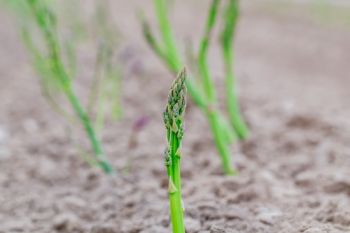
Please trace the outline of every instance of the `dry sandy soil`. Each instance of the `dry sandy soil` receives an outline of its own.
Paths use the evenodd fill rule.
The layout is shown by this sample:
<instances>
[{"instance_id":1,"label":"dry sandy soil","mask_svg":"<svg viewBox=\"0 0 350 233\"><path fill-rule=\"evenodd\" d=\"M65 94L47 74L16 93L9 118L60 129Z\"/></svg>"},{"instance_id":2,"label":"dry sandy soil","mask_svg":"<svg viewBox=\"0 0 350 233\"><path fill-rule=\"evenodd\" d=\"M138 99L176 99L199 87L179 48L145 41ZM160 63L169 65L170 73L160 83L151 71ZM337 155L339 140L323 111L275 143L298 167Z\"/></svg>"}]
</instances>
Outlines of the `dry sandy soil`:
<instances>
[{"instance_id":1,"label":"dry sandy soil","mask_svg":"<svg viewBox=\"0 0 350 233\"><path fill-rule=\"evenodd\" d=\"M186 134L184 139L183 186L187 233L239 233L350 233L350 112L349 107L350 87L350 27L338 24L327 24L304 16L302 12L263 6L255 1L246 1L244 5L236 43L236 70L243 112L251 129L250 140L233 146L233 161L240 173L238 177L226 177L221 173L219 160L205 119L193 104L189 105L186 117ZM63 120L53 113L41 96L36 77L31 68L12 19L3 9L0 13L0 113L0 233L18 232L45 233L51 232L118 233L161 233L170 232L166 185L167 181L162 156L165 143L161 114L172 77L142 41L134 11L136 5L144 9L151 19L152 7L135 0L113 2L113 11L125 38L123 59L125 71L123 96L124 116L119 122L110 124L103 137L106 152L119 172L116 177L108 177L83 162L74 145ZM208 1L176 1L173 18L179 43L188 38L198 39L201 31L201 21L205 15ZM211 55L211 67L219 89L223 88L219 49L215 46ZM138 144L130 149L131 128L140 117L149 117L149 122L136 138ZM90 67L92 60L86 58L82 67ZM84 89L83 82L76 89ZM73 138L85 137L78 133Z\"/></svg>"}]
</instances>

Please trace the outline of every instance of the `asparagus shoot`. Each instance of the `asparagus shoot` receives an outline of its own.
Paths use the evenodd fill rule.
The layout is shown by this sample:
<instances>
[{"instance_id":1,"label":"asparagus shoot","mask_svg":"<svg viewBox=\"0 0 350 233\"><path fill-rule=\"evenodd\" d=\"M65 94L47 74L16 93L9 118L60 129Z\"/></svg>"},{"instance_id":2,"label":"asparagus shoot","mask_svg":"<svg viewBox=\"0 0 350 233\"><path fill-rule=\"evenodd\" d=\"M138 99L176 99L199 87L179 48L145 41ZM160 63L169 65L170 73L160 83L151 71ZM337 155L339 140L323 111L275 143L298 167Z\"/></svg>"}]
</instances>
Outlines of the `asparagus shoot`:
<instances>
[{"instance_id":1,"label":"asparagus shoot","mask_svg":"<svg viewBox=\"0 0 350 233\"><path fill-rule=\"evenodd\" d=\"M181 144L184 133L183 124L183 120L186 104L186 89L185 85L186 71L184 68L178 75L171 87L166 108L163 114L164 122L166 130L166 134L168 145L166 149L164 158L169 182L168 192L170 204L170 211L173 233L185 233L184 221L183 219L184 214L181 190L181 175L180 171L181 153Z\"/></svg>"},{"instance_id":2,"label":"asparagus shoot","mask_svg":"<svg viewBox=\"0 0 350 233\"><path fill-rule=\"evenodd\" d=\"M205 115L209 123L215 144L218 152L221 158L223 170L226 174L231 175L235 173L231 163L230 145L237 137L241 138L240 133L236 131L236 127L232 127L218 108L218 99L216 95L214 83L212 79L207 60L208 52L211 40L212 32L216 22L220 4L220 0L212 0L209 11L204 34L200 42L198 55L195 57L196 61L194 63L198 75L198 79L187 78L185 82L189 93L195 103L202 111ZM142 17L143 32L145 39L151 48L155 53L165 64L172 73L177 73L183 65L179 52L178 52L168 15L168 8L167 4L168 0L154 0L155 9L159 26L160 35L160 39L156 38L146 20ZM227 95L227 98L235 97L230 90ZM239 103L229 100L227 105ZM227 80L232 81L232 76L227 76ZM230 106L230 109L239 109L234 106ZM227 21L232 20L228 16ZM229 60L227 64L232 65ZM232 88L232 85L226 89ZM231 49L231 47L226 48Z\"/></svg>"}]
</instances>

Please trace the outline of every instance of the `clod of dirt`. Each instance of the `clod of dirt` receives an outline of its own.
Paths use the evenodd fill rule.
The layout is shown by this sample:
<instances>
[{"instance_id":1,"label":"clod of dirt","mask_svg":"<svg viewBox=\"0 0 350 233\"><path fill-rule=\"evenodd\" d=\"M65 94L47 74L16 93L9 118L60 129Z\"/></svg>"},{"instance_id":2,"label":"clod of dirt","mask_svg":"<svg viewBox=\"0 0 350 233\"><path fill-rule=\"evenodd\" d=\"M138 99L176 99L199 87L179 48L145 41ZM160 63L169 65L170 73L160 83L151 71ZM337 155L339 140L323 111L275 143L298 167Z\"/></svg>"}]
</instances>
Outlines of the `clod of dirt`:
<instances>
[{"instance_id":1,"label":"clod of dirt","mask_svg":"<svg viewBox=\"0 0 350 233\"><path fill-rule=\"evenodd\" d=\"M315 182L314 182L317 178L317 174L313 171L314 172L308 171L304 172L303 172L296 175L295 180L295 184L300 187L305 188L311 188L315 186Z\"/></svg>"},{"instance_id":2,"label":"clod of dirt","mask_svg":"<svg viewBox=\"0 0 350 233\"><path fill-rule=\"evenodd\" d=\"M269 225L271 226L275 224L282 215L282 213L279 209L261 208L257 217L260 222L264 224Z\"/></svg>"},{"instance_id":3,"label":"clod of dirt","mask_svg":"<svg viewBox=\"0 0 350 233\"><path fill-rule=\"evenodd\" d=\"M323 188L326 193L335 194L343 192L349 195L350 195L350 182L348 178L349 177L347 173L346 175L345 173L343 174L338 174L325 184Z\"/></svg>"},{"instance_id":4,"label":"clod of dirt","mask_svg":"<svg viewBox=\"0 0 350 233\"><path fill-rule=\"evenodd\" d=\"M259 196L259 192L258 188L250 186L251 187L244 188L235 194L231 196L233 196L233 197L228 199L228 203L232 204L236 204L244 202L250 202L258 198Z\"/></svg>"},{"instance_id":5,"label":"clod of dirt","mask_svg":"<svg viewBox=\"0 0 350 233\"><path fill-rule=\"evenodd\" d=\"M79 228L79 222L77 216L74 215L69 213L64 213L55 217L53 221L53 227L55 230L62 231L71 231L75 230Z\"/></svg>"},{"instance_id":6,"label":"clod of dirt","mask_svg":"<svg viewBox=\"0 0 350 233\"><path fill-rule=\"evenodd\" d=\"M249 215L248 210L247 212L244 208L238 207L231 207L229 208L221 209L220 213L227 221L238 220L247 220Z\"/></svg>"},{"instance_id":7,"label":"clod of dirt","mask_svg":"<svg viewBox=\"0 0 350 233\"><path fill-rule=\"evenodd\" d=\"M239 232L235 230L231 230L225 229L225 227L217 225L213 225L210 229L210 233L237 233Z\"/></svg>"},{"instance_id":8,"label":"clod of dirt","mask_svg":"<svg viewBox=\"0 0 350 233\"><path fill-rule=\"evenodd\" d=\"M337 181L339 182L329 184L325 186L324 187L324 191L327 193L337 193L344 192L350 195L350 184L349 182L345 182Z\"/></svg>"},{"instance_id":9,"label":"clod of dirt","mask_svg":"<svg viewBox=\"0 0 350 233\"><path fill-rule=\"evenodd\" d=\"M185 218L185 222L186 232L188 232L195 233L200 231L201 229L201 225L200 221L192 218Z\"/></svg>"},{"instance_id":10,"label":"clod of dirt","mask_svg":"<svg viewBox=\"0 0 350 233\"><path fill-rule=\"evenodd\" d=\"M322 208L315 218L319 221L325 223L331 223L339 225L346 227L350 227L350 214L347 209L345 210L337 203L332 203L332 202Z\"/></svg>"},{"instance_id":11,"label":"clod of dirt","mask_svg":"<svg viewBox=\"0 0 350 233\"><path fill-rule=\"evenodd\" d=\"M293 116L287 121L286 126L289 127L294 128L298 128L303 130L312 129L316 129L322 131L326 134L330 134L334 132L334 127L326 122L324 122L315 116L306 114L304 115L302 114L298 115L298 114Z\"/></svg>"}]
</instances>

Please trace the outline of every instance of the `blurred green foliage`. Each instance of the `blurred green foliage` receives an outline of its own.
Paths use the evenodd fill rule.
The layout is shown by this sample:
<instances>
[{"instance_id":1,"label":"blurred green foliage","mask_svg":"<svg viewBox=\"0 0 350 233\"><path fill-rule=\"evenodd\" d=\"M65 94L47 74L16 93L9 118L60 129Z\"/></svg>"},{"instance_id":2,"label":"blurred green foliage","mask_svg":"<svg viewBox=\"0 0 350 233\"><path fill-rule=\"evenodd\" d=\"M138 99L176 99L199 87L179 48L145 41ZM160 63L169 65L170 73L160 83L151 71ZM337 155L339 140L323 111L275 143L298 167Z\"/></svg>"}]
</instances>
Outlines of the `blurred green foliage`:
<instances>
[{"instance_id":1,"label":"blurred green foliage","mask_svg":"<svg viewBox=\"0 0 350 233\"><path fill-rule=\"evenodd\" d=\"M50 0L1 0L15 14L20 28L23 41L31 57L32 63L39 76L42 92L53 109L72 123L80 123L84 128L91 143L96 162L105 172L109 173L113 170L104 155L99 137L108 116L112 118L118 118L121 113L120 101L121 83L121 68L115 63L120 36L109 12L108 0L96 1L96 11L91 21L84 19L84 6L77 0L54 1ZM94 70L92 77L90 92L86 108L76 94L73 83L77 82L77 68L80 46L84 41L92 41L96 46L96 56ZM74 115L61 103L62 97L66 98L71 105Z\"/></svg>"},{"instance_id":2,"label":"blurred green foliage","mask_svg":"<svg viewBox=\"0 0 350 233\"><path fill-rule=\"evenodd\" d=\"M212 0L210 5L203 35L200 41L197 55L193 49L192 44L189 44L186 54L189 65L194 71L193 73L198 77L192 79L190 76L186 81L186 85L189 93L196 105L200 108L207 118L210 126L215 144L221 158L223 170L227 174L234 174L234 170L231 163L230 145L235 138L245 139L248 135L248 129L241 115L237 98L235 78L233 70L233 42L239 10L238 0L230 0L226 1L216 0ZM169 0L154 0L155 11L159 28L159 39L152 31L150 25L142 15L141 19L143 28L143 32L145 39L157 56L161 59L171 72L178 73L183 66L183 60L177 47L176 41L169 18ZM221 34L220 39L225 67L226 103L229 114L229 121L226 120L224 115L219 108L219 101L217 96L214 82L208 61L208 53L212 43L213 31L218 20L218 16L221 16L224 24ZM220 4L225 1L224 13L220 15Z\"/></svg>"}]
</instances>

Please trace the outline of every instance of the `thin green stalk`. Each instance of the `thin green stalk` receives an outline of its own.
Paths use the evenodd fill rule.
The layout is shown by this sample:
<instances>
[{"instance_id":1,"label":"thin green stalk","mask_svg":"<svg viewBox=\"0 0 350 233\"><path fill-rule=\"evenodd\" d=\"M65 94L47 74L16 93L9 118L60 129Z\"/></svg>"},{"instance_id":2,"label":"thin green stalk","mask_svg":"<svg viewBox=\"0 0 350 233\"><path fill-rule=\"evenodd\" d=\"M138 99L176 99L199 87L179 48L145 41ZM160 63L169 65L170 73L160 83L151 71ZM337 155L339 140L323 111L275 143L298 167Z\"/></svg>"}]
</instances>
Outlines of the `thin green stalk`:
<instances>
[{"instance_id":1,"label":"thin green stalk","mask_svg":"<svg viewBox=\"0 0 350 233\"><path fill-rule=\"evenodd\" d=\"M59 114L63 117L68 121L75 125L76 119L72 116L64 109L58 104L52 95L50 90L51 90L53 85L48 80L54 76L48 67L46 59L41 54L39 49L35 45L28 31L23 27L21 32L23 43L24 41L25 45L30 52L32 56L33 62L34 67L38 73L45 74L46 77L41 77L40 81L40 85L42 94L46 99L48 103L55 112Z\"/></svg>"},{"instance_id":2,"label":"thin green stalk","mask_svg":"<svg viewBox=\"0 0 350 233\"><path fill-rule=\"evenodd\" d=\"M48 103L53 110L54 111L63 117L73 125L75 125L78 123L78 119L77 119L72 115L71 115L64 109L59 105L51 94L49 90L49 86L48 88L47 85L42 79L40 84L41 88L41 92L42 94L46 99Z\"/></svg>"},{"instance_id":3,"label":"thin green stalk","mask_svg":"<svg viewBox=\"0 0 350 233\"><path fill-rule=\"evenodd\" d=\"M169 180L168 194L169 194L170 211L173 233L185 233L184 218L184 212L181 191L181 150L181 142L184 134L183 125L183 120L186 104L186 88L185 86L186 72L184 68L179 74L173 83L169 93L167 105L163 115L164 117L164 122L167 133L168 146L165 153L165 163Z\"/></svg>"},{"instance_id":4,"label":"thin green stalk","mask_svg":"<svg viewBox=\"0 0 350 233\"><path fill-rule=\"evenodd\" d=\"M108 174L109 174L113 173L113 169L109 162L107 160L103 152L102 148L101 143L96 136L90 120L88 116L84 110L83 109L78 99L72 90L70 86L65 89L65 92L70 102L77 115L78 115L80 120L83 125L86 132L90 140L94 154L98 163L102 169L104 171Z\"/></svg>"},{"instance_id":5,"label":"thin green stalk","mask_svg":"<svg viewBox=\"0 0 350 233\"><path fill-rule=\"evenodd\" d=\"M210 73L208 68L207 59L208 50L210 42L210 38L212 33L212 30L215 24L219 4L220 0L213 0L210 9L205 30L205 34L202 38L200 45L198 59L198 68L203 84L204 90L207 96L208 100L210 104L216 102L216 96L215 91L214 84L210 76Z\"/></svg>"},{"instance_id":6,"label":"thin green stalk","mask_svg":"<svg viewBox=\"0 0 350 233\"><path fill-rule=\"evenodd\" d=\"M162 40L164 47L162 50L167 57L166 61L167 65L171 71L175 73L179 72L182 67L182 63L179 54L178 54L170 22L168 18L168 13L167 0L154 0L155 6L156 11L159 24L159 28L162 36ZM195 102L198 106L203 107L206 105L206 100L202 93L197 89L191 78L186 79L186 84L188 91ZM162 48L159 44L157 47Z\"/></svg>"},{"instance_id":7,"label":"thin green stalk","mask_svg":"<svg viewBox=\"0 0 350 233\"><path fill-rule=\"evenodd\" d=\"M228 146L228 140L225 138L229 137L225 132L221 130L223 125L220 121L219 113L213 109L217 103L217 99L213 82L209 71L207 59L208 51L213 28L215 24L220 0L213 0L211 4L207 21L204 35L201 40L198 58L198 69L203 83L203 87L208 99L208 109L206 112L213 136L216 145L220 155L221 156L222 166L225 173L230 175L234 174L231 164L231 159L230 150Z\"/></svg>"},{"instance_id":8,"label":"thin green stalk","mask_svg":"<svg viewBox=\"0 0 350 233\"><path fill-rule=\"evenodd\" d=\"M219 115L215 112L212 112L208 113L208 119L211 129L216 146L220 156L221 156L222 167L225 174L228 175L235 175L236 171L232 168L231 161L231 157L230 150L227 143L227 135L223 132L221 127Z\"/></svg>"},{"instance_id":9,"label":"thin green stalk","mask_svg":"<svg viewBox=\"0 0 350 233\"><path fill-rule=\"evenodd\" d=\"M214 139L218 151L222 159L223 169L227 174L232 174L234 170L231 168L229 144L236 138L231 128L222 116L219 111L215 106L217 100L216 99L214 85L210 77L207 61L207 53L212 29L215 23L218 7L220 0L213 0L210 10L207 22L205 34L201 42L200 47L198 62L197 62L199 74L203 84L204 90L200 90L198 83L193 82L193 79L189 77L186 80L186 86L190 95L196 104L207 117ZM167 12L167 0L154 0L157 17L162 38L162 45L156 40L150 29L148 24L143 20L143 29L146 40L150 46L173 73L178 73L182 66L182 63L176 47L175 42Z\"/></svg>"},{"instance_id":10,"label":"thin green stalk","mask_svg":"<svg viewBox=\"0 0 350 233\"><path fill-rule=\"evenodd\" d=\"M167 60L168 58L167 54L165 52L161 47L159 43L152 33L151 28L147 21L145 20L143 16L140 16L142 24L142 28L144 37L146 41L148 44L157 55L158 56L163 60L166 61L166 65L171 64L171 62Z\"/></svg>"},{"instance_id":11,"label":"thin green stalk","mask_svg":"<svg viewBox=\"0 0 350 233\"><path fill-rule=\"evenodd\" d=\"M56 76L61 85L62 90L65 94L70 103L83 126L91 143L91 145L95 155L95 157L101 168L107 173L112 173L113 171L112 167L107 161L102 150L102 147L100 142L97 138L89 118L79 101L72 88L71 80L68 75L62 62L60 55L59 43L57 40L58 36L56 35L55 28L56 25L54 15L44 6L39 4L38 0L28 0L29 5L36 19L37 24L43 35L46 45L47 51L49 55L50 65L52 71Z\"/></svg>"},{"instance_id":12,"label":"thin green stalk","mask_svg":"<svg viewBox=\"0 0 350 233\"><path fill-rule=\"evenodd\" d=\"M239 138L244 139L248 137L249 131L244 121L241 116L236 92L235 78L233 68L233 40L237 22L239 14L238 0L230 0L226 8L225 13L225 23L224 28L221 35L221 45L224 61L225 71L226 75L225 82L226 91L227 107L230 118L231 124Z\"/></svg>"},{"instance_id":13,"label":"thin green stalk","mask_svg":"<svg viewBox=\"0 0 350 233\"><path fill-rule=\"evenodd\" d=\"M181 69L180 64L181 64L175 43L174 37L170 26L170 23L167 16L168 14L167 0L154 0L156 11L157 16L160 30L163 41L163 43L165 47L165 51L167 55L167 57L172 58L168 61L172 63L172 66L177 68L177 70Z\"/></svg>"}]
</instances>

